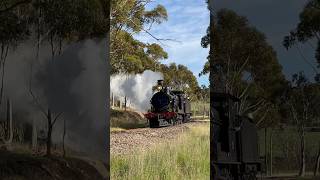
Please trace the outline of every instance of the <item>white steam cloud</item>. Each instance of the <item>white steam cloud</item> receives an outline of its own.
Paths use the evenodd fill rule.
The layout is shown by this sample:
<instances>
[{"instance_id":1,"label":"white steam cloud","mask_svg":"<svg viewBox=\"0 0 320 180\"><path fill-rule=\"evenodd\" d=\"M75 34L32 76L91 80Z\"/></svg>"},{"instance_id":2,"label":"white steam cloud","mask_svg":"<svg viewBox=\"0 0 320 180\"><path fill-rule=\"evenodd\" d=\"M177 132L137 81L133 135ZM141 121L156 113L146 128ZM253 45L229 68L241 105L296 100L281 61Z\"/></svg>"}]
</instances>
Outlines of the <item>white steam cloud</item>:
<instances>
[{"instance_id":1,"label":"white steam cloud","mask_svg":"<svg viewBox=\"0 0 320 180\"><path fill-rule=\"evenodd\" d=\"M157 80L162 79L163 79L163 75L161 73L148 70L146 70L141 74L131 75L123 74L119 74L111 76L110 81L110 88L111 92L115 97L116 98L122 98L126 97L127 99L130 103L136 110L143 111L147 111L147 110L150 106L150 100L153 94L152 87L156 85L157 84Z\"/></svg>"}]
</instances>

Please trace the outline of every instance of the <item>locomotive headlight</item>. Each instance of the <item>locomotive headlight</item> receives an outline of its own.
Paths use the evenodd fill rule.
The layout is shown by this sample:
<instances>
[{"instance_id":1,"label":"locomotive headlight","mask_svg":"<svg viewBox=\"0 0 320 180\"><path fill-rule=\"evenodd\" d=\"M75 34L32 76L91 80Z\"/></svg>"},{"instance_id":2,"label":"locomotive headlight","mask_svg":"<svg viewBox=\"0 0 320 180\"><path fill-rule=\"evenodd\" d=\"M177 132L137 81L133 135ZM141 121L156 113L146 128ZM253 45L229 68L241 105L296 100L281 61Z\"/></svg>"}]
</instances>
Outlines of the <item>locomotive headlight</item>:
<instances>
[{"instance_id":1,"label":"locomotive headlight","mask_svg":"<svg viewBox=\"0 0 320 180\"><path fill-rule=\"evenodd\" d=\"M159 91L163 88L160 86L158 86L157 89Z\"/></svg>"}]
</instances>

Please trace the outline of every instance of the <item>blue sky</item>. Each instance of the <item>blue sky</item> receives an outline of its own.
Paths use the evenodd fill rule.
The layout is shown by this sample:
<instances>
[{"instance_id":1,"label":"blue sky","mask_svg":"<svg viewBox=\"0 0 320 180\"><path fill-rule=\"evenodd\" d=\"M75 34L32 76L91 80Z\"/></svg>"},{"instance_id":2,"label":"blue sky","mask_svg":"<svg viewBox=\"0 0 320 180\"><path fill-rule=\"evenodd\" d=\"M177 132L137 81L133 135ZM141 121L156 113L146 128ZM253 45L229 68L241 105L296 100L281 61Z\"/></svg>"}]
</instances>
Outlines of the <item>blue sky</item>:
<instances>
[{"instance_id":1,"label":"blue sky","mask_svg":"<svg viewBox=\"0 0 320 180\"><path fill-rule=\"evenodd\" d=\"M174 39L180 42L168 41L164 41L162 46L168 54L169 58L163 61L164 64L175 62L177 64L182 64L188 67L194 74L197 77L199 85L209 85L208 76L199 77L198 74L201 72L206 61L209 49L202 48L200 43L202 37L206 34L206 30L209 24L209 13L205 0L156 0L147 5L147 9L152 8L159 4L163 5L167 9L168 15L168 20L159 25L154 25L150 32L158 38L168 39ZM145 33L141 33L135 36L138 39L144 42L153 43L159 43L149 35Z\"/></svg>"}]
</instances>

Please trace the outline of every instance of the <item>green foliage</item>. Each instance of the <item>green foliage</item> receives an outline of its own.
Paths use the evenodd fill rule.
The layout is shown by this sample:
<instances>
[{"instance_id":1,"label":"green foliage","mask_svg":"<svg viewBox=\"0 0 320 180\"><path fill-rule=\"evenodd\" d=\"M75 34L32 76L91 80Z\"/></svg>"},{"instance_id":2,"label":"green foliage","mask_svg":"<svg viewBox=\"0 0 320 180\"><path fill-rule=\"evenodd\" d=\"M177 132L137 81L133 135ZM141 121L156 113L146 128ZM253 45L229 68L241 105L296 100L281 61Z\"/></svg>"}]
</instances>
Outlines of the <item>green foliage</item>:
<instances>
[{"instance_id":1,"label":"green foliage","mask_svg":"<svg viewBox=\"0 0 320 180\"><path fill-rule=\"evenodd\" d=\"M284 37L283 44L287 49L291 48L298 43L305 43L311 40L316 39L318 43L317 44L315 55L318 65L319 68L320 66L320 13L320 1L318 0L312 0L308 2L307 3L303 10L300 14L300 21L295 29L291 31L289 35ZM315 78L316 81L320 82L320 74L317 74Z\"/></svg>"},{"instance_id":2,"label":"green foliage","mask_svg":"<svg viewBox=\"0 0 320 180\"><path fill-rule=\"evenodd\" d=\"M277 108L273 106L277 97L281 96L286 83L285 77L282 73L282 68L277 59L276 53L271 46L267 43L265 35L250 25L245 17L241 16L230 10L222 9L216 13L214 25L214 38L210 37L209 27L206 36L202 38L201 44L205 49L209 46L211 39L213 44L212 56L213 60L210 65L211 69L210 75L213 77L213 85L217 91L225 91L241 98L240 113L245 114L250 112L254 113L256 121L265 120L272 120L272 115L264 116L262 112L272 112ZM209 63L206 63L202 74L209 73ZM264 119L269 117L271 119Z\"/></svg>"},{"instance_id":3,"label":"green foliage","mask_svg":"<svg viewBox=\"0 0 320 180\"><path fill-rule=\"evenodd\" d=\"M60 54L63 43L68 43L94 37L100 38L104 38L109 30L109 21L107 16L105 16L104 4L102 0L80 0L76 1L70 0L40 0L38 1L34 1L31 8L32 12L31 17L31 22L35 30L35 33L45 38L49 42L52 47L53 55L58 49Z\"/></svg>"},{"instance_id":4,"label":"green foliage","mask_svg":"<svg viewBox=\"0 0 320 180\"><path fill-rule=\"evenodd\" d=\"M293 75L291 84L286 93L283 99L282 113L285 117L283 119L285 124L297 125L301 127L309 126L313 126L320 125L319 116L320 118L320 113L318 109L320 105L320 85L317 83L312 83L308 81L303 72L298 73Z\"/></svg>"},{"instance_id":5,"label":"green foliage","mask_svg":"<svg viewBox=\"0 0 320 180\"><path fill-rule=\"evenodd\" d=\"M191 127L190 131L187 132L171 142L157 145L144 152L138 150L134 153L126 155L111 155L111 159L110 163L111 167L111 179L135 179L139 180L158 179L208 179L210 176L210 155L209 150L210 138L208 125L199 126L195 127Z\"/></svg>"},{"instance_id":6,"label":"green foliage","mask_svg":"<svg viewBox=\"0 0 320 180\"><path fill-rule=\"evenodd\" d=\"M18 45L18 43L26 39L30 33L29 29L28 28L28 19L25 17L19 14L24 12L23 9L14 9L16 10L7 11L0 13L0 45L1 61L2 59L2 62L7 55L9 46L14 47ZM7 0L8 1L3 1L0 5L0 9L2 9L9 6L13 4L15 2L11 1Z\"/></svg>"},{"instance_id":7,"label":"green foliage","mask_svg":"<svg viewBox=\"0 0 320 180\"><path fill-rule=\"evenodd\" d=\"M199 86L196 78L193 74L186 66L182 65L177 65L174 63L172 63L168 65L162 64L160 66L160 72L162 72L164 76L164 85L169 86L175 89L185 91L190 97L191 95L191 99L197 99L197 93L199 90Z\"/></svg>"},{"instance_id":8,"label":"green foliage","mask_svg":"<svg viewBox=\"0 0 320 180\"><path fill-rule=\"evenodd\" d=\"M54 0L56 1L48 0L28 1L18 0L8 0L0 2L0 18L1 22L0 27L0 42L5 42L11 45L17 45L18 41L33 37L37 37L40 39L46 40L52 45L52 50L61 52L61 47L64 42L68 43L81 40L88 38L105 37L107 32L109 31L109 18L108 13L109 5L108 0L81 0L77 1L69 0Z\"/></svg>"},{"instance_id":9,"label":"green foliage","mask_svg":"<svg viewBox=\"0 0 320 180\"><path fill-rule=\"evenodd\" d=\"M111 58L111 64L112 68L111 73L113 74L122 72L123 73L140 73L147 69L156 71L159 65L159 61L168 58L168 55L161 46L155 43L152 44L144 43L135 39L133 35L147 30L146 27L150 30L153 24L159 24L167 20L167 13L165 8L161 5L159 5L153 9L149 10L145 10L145 4L151 1L140 1L136 0L130 1L120 0L122 1L111 0L111 53L110 51ZM133 66L133 62L139 64Z\"/></svg>"}]
</instances>

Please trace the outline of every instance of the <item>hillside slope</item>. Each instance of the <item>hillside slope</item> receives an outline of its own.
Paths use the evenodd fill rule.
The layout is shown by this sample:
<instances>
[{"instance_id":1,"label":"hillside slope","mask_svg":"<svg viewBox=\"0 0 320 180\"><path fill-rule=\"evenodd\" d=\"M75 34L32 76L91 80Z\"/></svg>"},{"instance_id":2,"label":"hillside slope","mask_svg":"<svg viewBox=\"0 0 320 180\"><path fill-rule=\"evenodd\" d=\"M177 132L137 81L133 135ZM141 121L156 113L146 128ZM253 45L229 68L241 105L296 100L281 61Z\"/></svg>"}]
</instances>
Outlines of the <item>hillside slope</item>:
<instances>
[{"instance_id":1,"label":"hillside slope","mask_svg":"<svg viewBox=\"0 0 320 180\"><path fill-rule=\"evenodd\" d=\"M103 178L95 168L86 162L82 160L73 158L49 157L39 156L33 156L29 154L20 154L14 153L7 151L0 151L0 179L3 180L41 180L67 180L91 180L93 179L98 180L102 180Z\"/></svg>"}]
</instances>

